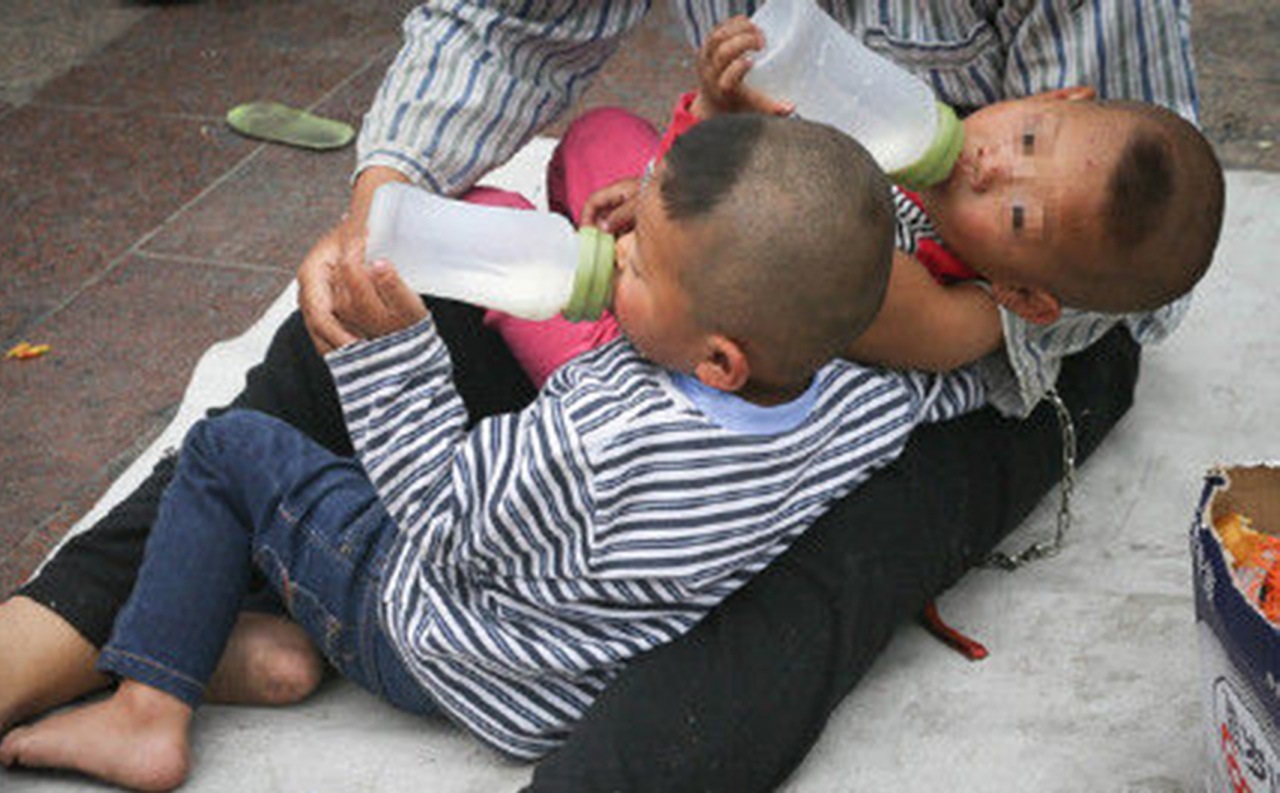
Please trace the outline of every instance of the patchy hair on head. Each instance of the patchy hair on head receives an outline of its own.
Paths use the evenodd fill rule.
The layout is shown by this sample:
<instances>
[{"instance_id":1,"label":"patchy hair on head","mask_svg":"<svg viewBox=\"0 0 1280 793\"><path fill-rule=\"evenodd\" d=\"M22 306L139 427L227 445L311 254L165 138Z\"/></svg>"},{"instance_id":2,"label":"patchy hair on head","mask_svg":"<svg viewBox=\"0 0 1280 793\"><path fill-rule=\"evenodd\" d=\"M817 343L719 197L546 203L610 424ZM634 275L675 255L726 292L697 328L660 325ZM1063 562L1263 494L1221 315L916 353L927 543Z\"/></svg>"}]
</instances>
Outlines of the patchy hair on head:
<instances>
[{"instance_id":1,"label":"patchy hair on head","mask_svg":"<svg viewBox=\"0 0 1280 793\"><path fill-rule=\"evenodd\" d=\"M1118 100L1098 103L1103 112L1122 114L1131 122L1130 132L1108 184L1103 212L1104 246L1097 265L1083 270L1074 285L1061 296L1071 305L1100 311L1129 312L1152 310L1169 303L1190 291L1210 266L1220 233L1225 203L1225 188L1221 167L1211 145L1193 125L1170 110L1152 104Z\"/></svg>"},{"instance_id":2,"label":"patchy hair on head","mask_svg":"<svg viewBox=\"0 0 1280 793\"><path fill-rule=\"evenodd\" d=\"M1125 148L1108 184L1108 208L1105 219L1106 231L1111 241L1119 246L1122 251L1132 251L1158 230L1173 200L1174 170L1172 149L1166 139L1150 130L1141 128L1135 131Z\"/></svg>"},{"instance_id":3,"label":"patchy hair on head","mask_svg":"<svg viewBox=\"0 0 1280 793\"><path fill-rule=\"evenodd\" d=\"M764 128L762 116L743 114L732 124L716 123L709 128L714 134L689 132L677 139L677 144L667 156L668 167L677 170L679 178L666 178L659 187L664 208L668 217L676 221L696 220L707 216L729 196L750 159ZM694 130L708 128L706 122Z\"/></svg>"},{"instance_id":4,"label":"patchy hair on head","mask_svg":"<svg viewBox=\"0 0 1280 793\"><path fill-rule=\"evenodd\" d=\"M887 283L893 247L893 209L888 179L861 145L830 127L801 120L749 114L732 114L708 119L679 138L667 155L659 189L664 210L672 221L699 225L707 241L701 259L683 264L679 277L692 300L695 317L707 328L736 340L752 359L753 378L775 385L801 382L822 364L841 354L870 323L880 308Z\"/></svg>"}]
</instances>

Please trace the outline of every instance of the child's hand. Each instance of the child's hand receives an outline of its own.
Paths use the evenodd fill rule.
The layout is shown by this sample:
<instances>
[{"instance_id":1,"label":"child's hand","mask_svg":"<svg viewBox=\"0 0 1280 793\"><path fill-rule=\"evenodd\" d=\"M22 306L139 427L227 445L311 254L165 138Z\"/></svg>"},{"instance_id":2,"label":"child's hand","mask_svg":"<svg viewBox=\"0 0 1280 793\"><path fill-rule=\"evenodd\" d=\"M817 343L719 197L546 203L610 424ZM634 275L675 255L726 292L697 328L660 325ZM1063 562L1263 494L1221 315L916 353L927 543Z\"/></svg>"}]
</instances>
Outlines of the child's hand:
<instances>
[{"instance_id":1,"label":"child's hand","mask_svg":"<svg viewBox=\"0 0 1280 793\"><path fill-rule=\"evenodd\" d=\"M757 112L775 115L788 115L795 110L791 104L779 101L745 86L743 80L751 65L749 52L761 50L765 43L761 31L746 16L735 16L716 26L707 37L697 57L697 69L699 80L699 91L690 110L702 120L721 113L738 112Z\"/></svg>"},{"instance_id":2,"label":"child's hand","mask_svg":"<svg viewBox=\"0 0 1280 793\"><path fill-rule=\"evenodd\" d=\"M602 231L618 236L631 230L634 226L637 198L641 182L640 178L626 178L604 187L589 196L585 203L581 217L581 226L596 226Z\"/></svg>"},{"instance_id":3,"label":"child's hand","mask_svg":"<svg viewBox=\"0 0 1280 793\"><path fill-rule=\"evenodd\" d=\"M358 338L378 338L409 327L427 317L428 312L421 298L402 280L389 263L380 261L367 264L347 259L337 264L333 279L333 312L345 329Z\"/></svg>"}]
</instances>

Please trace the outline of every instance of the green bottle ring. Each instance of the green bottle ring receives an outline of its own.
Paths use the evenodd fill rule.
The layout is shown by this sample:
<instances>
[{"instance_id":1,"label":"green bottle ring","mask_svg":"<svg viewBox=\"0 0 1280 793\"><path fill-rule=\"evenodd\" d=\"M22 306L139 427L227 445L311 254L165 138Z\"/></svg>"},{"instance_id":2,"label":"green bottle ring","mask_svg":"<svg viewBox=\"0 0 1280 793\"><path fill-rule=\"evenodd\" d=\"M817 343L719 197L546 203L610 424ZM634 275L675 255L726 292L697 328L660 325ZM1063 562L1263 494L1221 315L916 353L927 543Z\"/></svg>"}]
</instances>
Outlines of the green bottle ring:
<instances>
[{"instance_id":1,"label":"green bottle ring","mask_svg":"<svg viewBox=\"0 0 1280 793\"><path fill-rule=\"evenodd\" d=\"M570 297L561 315L571 321L593 321L599 318L610 302L614 269L614 237L594 227L584 227L579 230L579 260Z\"/></svg>"},{"instance_id":2,"label":"green bottle ring","mask_svg":"<svg viewBox=\"0 0 1280 793\"><path fill-rule=\"evenodd\" d=\"M921 157L911 164L888 175L893 181L910 190L917 190L942 182L949 175L962 148L964 139L963 125L949 105L937 102L937 129L929 147Z\"/></svg>"}]
</instances>

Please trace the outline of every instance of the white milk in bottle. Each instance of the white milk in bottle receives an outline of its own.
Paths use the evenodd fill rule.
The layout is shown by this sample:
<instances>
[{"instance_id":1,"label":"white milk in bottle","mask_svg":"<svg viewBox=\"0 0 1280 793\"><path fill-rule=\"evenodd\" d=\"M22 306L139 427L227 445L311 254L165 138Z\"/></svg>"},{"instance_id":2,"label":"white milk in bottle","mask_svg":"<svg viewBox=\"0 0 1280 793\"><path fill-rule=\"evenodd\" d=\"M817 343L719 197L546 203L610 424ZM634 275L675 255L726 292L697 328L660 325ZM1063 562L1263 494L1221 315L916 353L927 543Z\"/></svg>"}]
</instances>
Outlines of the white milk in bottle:
<instances>
[{"instance_id":1,"label":"white milk in bottle","mask_svg":"<svg viewBox=\"0 0 1280 793\"><path fill-rule=\"evenodd\" d=\"M442 197L426 190L401 183L390 183L377 188L369 215L366 260L389 260L407 284L419 292L495 309L526 319L541 320L560 314L573 321L597 319L610 302L612 285L614 248L612 236L590 227L575 231L567 219L558 214L480 205Z\"/></svg>"},{"instance_id":2,"label":"white milk in bottle","mask_svg":"<svg viewBox=\"0 0 1280 793\"><path fill-rule=\"evenodd\" d=\"M963 141L963 129L951 108L937 101L927 83L872 51L830 17L811 0L768 0L752 18L765 37L765 48L757 54L745 80L747 85L776 99L794 103L798 116L833 126L859 141L894 180L914 190L943 180L950 173Z\"/></svg>"}]
</instances>

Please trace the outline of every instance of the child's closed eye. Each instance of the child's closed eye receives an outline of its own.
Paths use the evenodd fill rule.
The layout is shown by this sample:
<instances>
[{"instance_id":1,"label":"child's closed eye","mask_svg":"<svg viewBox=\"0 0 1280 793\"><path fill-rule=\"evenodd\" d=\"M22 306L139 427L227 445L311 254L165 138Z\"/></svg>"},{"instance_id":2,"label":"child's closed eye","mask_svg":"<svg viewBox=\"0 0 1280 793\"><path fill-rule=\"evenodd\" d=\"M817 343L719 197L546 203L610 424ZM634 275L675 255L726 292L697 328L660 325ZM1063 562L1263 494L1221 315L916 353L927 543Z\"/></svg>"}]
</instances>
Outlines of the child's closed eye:
<instances>
[{"instance_id":1,"label":"child's closed eye","mask_svg":"<svg viewBox=\"0 0 1280 793\"><path fill-rule=\"evenodd\" d=\"M1044 240L1048 232L1048 213L1046 207L1031 196L1015 194L1008 201L1005 213L1010 231L1016 238L1031 240Z\"/></svg>"},{"instance_id":2,"label":"child's closed eye","mask_svg":"<svg viewBox=\"0 0 1280 793\"><path fill-rule=\"evenodd\" d=\"M1020 136L1020 151L1025 156L1032 156L1035 152L1036 132L1032 129L1025 129Z\"/></svg>"},{"instance_id":3,"label":"child's closed eye","mask_svg":"<svg viewBox=\"0 0 1280 793\"><path fill-rule=\"evenodd\" d=\"M1059 121L1056 116L1045 113L1036 113L1026 117L1015 133L1014 150L1023 157L1043 157L1051 154L1054 142L1057 136Z\"/></svg>"}]
</instances>

